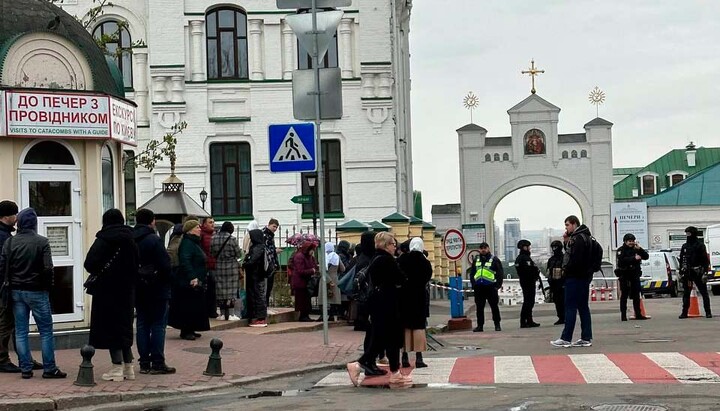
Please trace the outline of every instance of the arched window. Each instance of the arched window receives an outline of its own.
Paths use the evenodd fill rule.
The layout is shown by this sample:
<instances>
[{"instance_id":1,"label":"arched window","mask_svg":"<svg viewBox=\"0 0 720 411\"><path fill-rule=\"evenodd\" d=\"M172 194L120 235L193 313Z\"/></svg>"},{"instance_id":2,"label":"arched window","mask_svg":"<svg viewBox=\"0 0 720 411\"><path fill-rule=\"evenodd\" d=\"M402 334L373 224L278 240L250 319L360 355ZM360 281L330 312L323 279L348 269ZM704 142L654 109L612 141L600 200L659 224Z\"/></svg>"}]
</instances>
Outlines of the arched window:
<instances>
[{"instance_id":1,"label":"arched window","mask_svg":"<svg viewBox=\"0 0 720 411\"><path fill-rule=\"evenodd\" d=\"M572 150L571 154L571 158L578 158L578 152L576 150Z\"/></svg>"},{"instance_id":2,"label":"arched window","mask_svg":"<svg viewBox=\"0 0 720 411\"><path fill-rule=\"evenodd\" d=\"M491 162L492 158L491 154L486 154L485 157L485 162Z\"/></svg>"},{"instance_id":3,"label":"arched window","mask_svg":"<svg viewBox=\"0 0 720 411\"><path fill-rule=\"evenodd\" d=\"M207 79L248 79L247 17L245 12L240 9L225 7L211 9L206 15L207 61Z\"/></svg>"},{"instance_id":4,"label":"arched window","mask_svg":"<svg viewBox=\"0 0 720 411\"><path fill-rule=\"evenodd\" d=\"M508 153L504 153L503 156L503 161L509 161L509 155Z\"/></svg>"},{"instance_id":5,"label":"arched window","mask_svg":"<svg viewBox=\"0 0 720 411\"><path fill-rule=\"evenodd\" d=\"M26 155L24 160L24 164L33 165L75 165L75 162L71 153L62 144L51 141L43 141L33 146Z\"/></svg>"},{"instance_id":6,"label":"arched window","mask_svg":"<svg viewBox=\"0 0 720 411\"><path fill-rule=\"evenodd\" d=\"M101 152L102 185L102 190L103 212L115 207L114 206L114 167L112 154L108 146L104 145Z\"/></svg>"},{"instance_id":7,"label":"arched window","mask_svg":"<svg viewBox=\"0 0 720 411\"><path fill-rule=\"evenodd\" d=\"M133 88L132 69L132 42L131 37L126 28L120 27L117 20L109 20L103 22L96 27L93 32L93 37L104 42L107 54L112 57L122 74L125 88Z\"/></svg>"},{"instance_id":8,"label":"arched window","mask_svg":"<svg viewBox=\"0 0 720 411\"><path fill-rule=\"evenodd\" d=\"M499 153L495 153L493 157L494 161L500 161L500 157Z\"/></svg>"},{"instance_id":9,"label":"arched window","mask_svg":"<svg viewBox=\"0 0 720 411\"><path fill-rule=\"evenodd\" d=\"M587 158L587 150L581 150L580 155L581 158Z\"/></svg>"},{"instance_id":10,"label":"arched window","mask_svg":"<svg viewBox=\"0 0 720 411\"><path fill-rule=\"evenodd\" d=\"M562 152L562 157L563 159L567 159L569 157L568 150L567 152L566 150Z\"/></svg>"}]
</instances>

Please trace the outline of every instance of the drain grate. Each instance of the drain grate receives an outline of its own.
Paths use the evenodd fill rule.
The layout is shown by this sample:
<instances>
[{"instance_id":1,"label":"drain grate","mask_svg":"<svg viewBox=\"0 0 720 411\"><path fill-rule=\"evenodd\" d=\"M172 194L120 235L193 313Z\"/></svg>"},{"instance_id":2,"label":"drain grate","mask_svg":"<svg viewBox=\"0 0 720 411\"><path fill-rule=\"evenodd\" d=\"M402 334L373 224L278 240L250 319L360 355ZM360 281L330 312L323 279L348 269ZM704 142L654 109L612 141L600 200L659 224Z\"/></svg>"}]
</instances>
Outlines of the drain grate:
<instances>
[{"instance_id":1,"label":"drain grate","mask_svg":"<svg viewBox=\"0 0 720 411\"><path fill-rule=\"evenodd\" d=\"M481 350L481 347L475 346L465 345L467 346L458 346L457 349L465 351L470 351Z\"/></svg>"},{"instance_id":2,"label":"drain grate","mask_svg":"<svg viewBox=\"0 0 720 411\"><path fill-rule=\"evenodd\" d=\"M662 339L645 339L637 340L634 342L641 343L663 343L674 342L677 340L671 339L664 339L660 338Z\"/></svg>"},{"instance_id":3,"label":"drain grate","mask_svg":"<svg viewBox=\"0 0 720 411\"><path fill-rule=\"evenodd\" d=\"M644 404L604 404L600 405L594 406L591 409L595 411L669 411L666 407L656 405Z\"/></svg>"}]
</instances>

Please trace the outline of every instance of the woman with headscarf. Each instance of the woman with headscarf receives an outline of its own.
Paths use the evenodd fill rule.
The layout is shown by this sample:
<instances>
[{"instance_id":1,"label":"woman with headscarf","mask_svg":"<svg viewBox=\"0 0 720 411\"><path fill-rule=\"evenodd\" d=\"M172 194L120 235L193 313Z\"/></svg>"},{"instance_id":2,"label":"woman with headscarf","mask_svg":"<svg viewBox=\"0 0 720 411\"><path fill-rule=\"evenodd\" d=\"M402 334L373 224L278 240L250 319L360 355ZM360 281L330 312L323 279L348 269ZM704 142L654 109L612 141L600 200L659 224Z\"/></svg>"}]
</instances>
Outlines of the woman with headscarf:
<instances>
[{"instance_id":1,"label":"woman with headscarf","mask_svg":"<svg viewBox=\"0 0 720 411\"><path fill-rule=\"evenodd\" d=\"M200 245L201 228L197 220L188 220L183 225L183 236L178 251L179 268L174 272L173 285L168 324L172 327L180 330L180 338L187 340L194 340L202 335L196 332L210 329L209 320L206 312L205 295L205 283L207 274L205 254Z\"/></svg>"},{"instance_id":2,"label":"woman with headscarf","mask_svg":"<svg viewBox=\"0 0 720 411\"><path fill-rule=\"evenodd\" d=\"M339 256L335 251L335 245L328 241L325 245L325 257L327 268L327 279L326 279L329 309L328 312L328 321L335 321L335 315L339 315L340 305L342 301L339 286L339 273L345 272L345 267ZM321 316L318 321L322 321L322 316Z\"/></svg>"},{"instance_id":3,"label":"woman with headscarf","mask_svg":"<svg viewBox=\"0 0 720 411\"><path fill-rule=\"evenodd\" d=\"M223 316L226 321L231 320L239 320L239 318L230 314L230 309L234 308L239 286L239 269L240 265L238 260L241 258L241 251L236 238L232 234L235 228L231 222L225 221L220 230L212 239L211 244L211 253L216 259L215 277L216 291L216 297Z\"/></svg>"},{"instance_id":4,"label":"woman with headscarf","mask_svg":"<svg viewBox=\"0 0 720 411\"><path fill-rule=\"evenodd\" d=\"M410 367L408 352L416 352L416 361L415 368L422 368L428 366L423 362L422 352L426 351L426 324L427 312L426 287L432 276L432 266L423 253L423 240L417 236L410 240L409 251L401 255L398 259L399 266L405 277L405 282L402 289L402 309L404 328L404 349L402 359L403 367Z\"/></svg>"},{"instance_id":5,"label":"woman with headscarf","mask_svg":"<svg viewBox=\"0 0 720 411\"><path fill-rule=\"evenodd\" d=\"M247 291L249 327L267 327L266 282L265 255L265 241L263 233L260 229L254 229L249 232L251 240L251 244L247 253L243 261L243 267L245 271L248 285Z\"/></svg>"},{"instance_id":6,"label":"woman with headscarf","mask_svg":"<svg viewBox=\"0 0 720 411\"><path fill-rule=\"evenodd\" d=\"M308 282L311 277L317 273L317 264L313 254L316 247L313 241L306 241L300 245L299 250L293 255L292 259L293 274L291 278L291 285L295 299L295 311L299 311L299 322L305 322L312 321L309 316L311 309L311 297L308 288Z\"/></svg>"},{"instance_id":7,"label":"woman with headscarf","mask_svg":"<svg viewBox=\"0 0 720 411\"><path fill-rule=\"evenodd\" d=\"M112 366L109 372L102 375L102 380L111 381L135 380L135 376L132 361L134 299L138 270L139 253L130 227L125 225L125 219L118 209L109 209L102 217L102 229L96 234L96 238L87 255L84 264L86 270L97 277L93 292L90 327L89 344L98 349L109 349Z\"/></svg>"},{"instance_id":8,"label":"woman with headscarf","mask_svg":"<svg viewBox=\"0 0 720 411\"><path fill-rule=\"evenodd\" d=\"M251 291L256 286L253 282L253 278L245 272L244 279L245 300L243 305L247 309L244 318L251 319L251 314L253 305ZM253 230L259 230L261 226L254 220L249 222L244 234L242 244L242 258L244 259L249 252L251 244L250 232Z\"/></svg>"}]
</instances>

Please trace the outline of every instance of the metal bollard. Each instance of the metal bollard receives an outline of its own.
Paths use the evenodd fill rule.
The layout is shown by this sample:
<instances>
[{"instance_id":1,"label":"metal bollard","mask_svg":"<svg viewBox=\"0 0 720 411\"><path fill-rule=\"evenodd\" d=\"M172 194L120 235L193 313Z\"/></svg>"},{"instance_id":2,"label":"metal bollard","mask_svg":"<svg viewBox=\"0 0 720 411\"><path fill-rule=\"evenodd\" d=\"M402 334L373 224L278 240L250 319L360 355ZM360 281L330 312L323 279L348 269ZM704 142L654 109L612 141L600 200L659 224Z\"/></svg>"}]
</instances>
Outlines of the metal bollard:
<instances>
[{"instance_id":1,"label":"metal bollard","mask_svg":"<svg viewBox=\"0 0 720 411\"><path fill-rule=\"evenodd\" d=\"M225 375L222 371L221 359L220 352L223 346L223 342L217 338L213 338L210 342L210 347L212 351L209 357L207 368L203 374L209 376L221 377Z\"/></svg>"},{"instance_id":2,"label":"metal bollard","mask_svg":"<svg viewBox=\"0 0 720 411\"><path fill-rule=\"evenodd\" d=\"M81 348L80 352L83 359L79 367L79 370L76 381L72 384L79 386L95 386L94 375L93 369L94 367L91 361L95 353L95 348L90 345L86 345Z\"/></svg>"}]
</instances>

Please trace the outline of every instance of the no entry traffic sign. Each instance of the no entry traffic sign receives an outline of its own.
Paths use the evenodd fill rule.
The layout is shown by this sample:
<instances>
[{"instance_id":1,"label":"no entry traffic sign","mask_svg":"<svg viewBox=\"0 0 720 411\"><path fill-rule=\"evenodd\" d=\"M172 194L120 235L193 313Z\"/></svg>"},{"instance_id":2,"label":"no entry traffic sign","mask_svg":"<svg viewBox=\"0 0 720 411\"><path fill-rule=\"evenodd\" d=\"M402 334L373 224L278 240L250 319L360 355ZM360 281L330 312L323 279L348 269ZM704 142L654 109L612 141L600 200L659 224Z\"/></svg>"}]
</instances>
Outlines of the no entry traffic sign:
<instances>
[{"instance_id":1,"label":"no entry traffic sign","mask_svg":"<svg viewBox=\"0 0 720 411\"><path fill-rule=\"evenodd\" d=\"M456 261L461 259L465 252L466 248L466 243L464 238L462 234L459 230L453 229L449 229L446 233L444 237L444 248L446 255L450 261Z\"/></svg>"}]
</instances>

